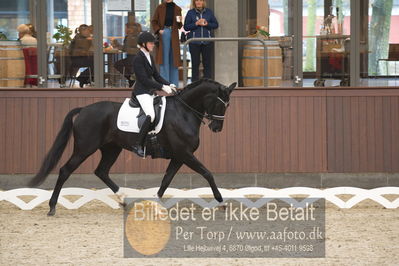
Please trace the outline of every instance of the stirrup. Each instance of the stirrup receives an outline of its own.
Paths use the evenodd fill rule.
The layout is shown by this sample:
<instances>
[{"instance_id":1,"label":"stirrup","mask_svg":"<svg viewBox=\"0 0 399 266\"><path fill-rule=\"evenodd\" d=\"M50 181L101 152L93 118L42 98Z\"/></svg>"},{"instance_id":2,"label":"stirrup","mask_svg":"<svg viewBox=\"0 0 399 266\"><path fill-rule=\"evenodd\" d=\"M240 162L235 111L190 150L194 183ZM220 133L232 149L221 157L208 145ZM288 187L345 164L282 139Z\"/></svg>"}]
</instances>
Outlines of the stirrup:
<instances>
[{"instance_id":1,"label":"stirrup","mask_svg":"<svg viewBox=\"0 0 399 266\"><path fill-rule=\"evenodd\" d=\"M136 145L132 147L134 153L135 152L139 157L143 157L141 158L146 159L146 146L138 145ZM141 149L138 148L141 146Z\"/></svg>"}]
</instances>

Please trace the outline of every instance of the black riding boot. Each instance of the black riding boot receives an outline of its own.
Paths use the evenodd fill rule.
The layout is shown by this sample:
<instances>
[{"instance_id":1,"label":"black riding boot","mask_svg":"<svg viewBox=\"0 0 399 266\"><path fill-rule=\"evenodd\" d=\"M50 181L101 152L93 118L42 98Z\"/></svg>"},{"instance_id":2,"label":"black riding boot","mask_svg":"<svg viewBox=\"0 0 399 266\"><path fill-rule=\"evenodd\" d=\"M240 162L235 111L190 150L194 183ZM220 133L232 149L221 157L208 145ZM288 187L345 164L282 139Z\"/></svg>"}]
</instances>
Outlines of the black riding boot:
<instances>
[{"instance_id":1,"label":"black riding boot","mask_svg":"<svg viewBox=\"0 0 399 266\"><path fill-rule=\"evenodd\" d=\"M147 116L140 130L136 145L137 146L133 146L133 151L141 157L145 157L144 147L146 138L149 131L150 131L151 125L151 117L149 116Z\"/></svg>"}]
</instances>

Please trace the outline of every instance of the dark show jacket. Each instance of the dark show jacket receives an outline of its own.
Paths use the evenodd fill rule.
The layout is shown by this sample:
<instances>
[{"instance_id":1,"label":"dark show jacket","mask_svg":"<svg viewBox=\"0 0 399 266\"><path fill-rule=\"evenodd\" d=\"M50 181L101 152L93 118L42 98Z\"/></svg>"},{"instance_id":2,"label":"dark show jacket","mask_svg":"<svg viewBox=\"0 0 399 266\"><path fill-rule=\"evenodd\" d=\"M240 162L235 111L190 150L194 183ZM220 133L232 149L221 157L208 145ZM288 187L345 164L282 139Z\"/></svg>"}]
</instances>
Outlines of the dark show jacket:
<instances>
[{"instance_id":1,"label":"dark show jacket","mask_svg":"<svg viewBox=\"0 0 399 266\"><path fill-rule=\"evenodd\" d=\"M92 45L93 47L92 40L79 34L77 34L71 42L70 47L70 54L73 56L92 56L93 54Z\"/></svg>"},{"instance_id":2,"label":"dark show jacket","mask_svg":"<svg viewBox=\"0 0 399 266\"><path fill-rule=\"evenodd\" d=\"M136 56L133 62L133 68L135 73L136 79L133 92L132 91L132 96L136 95L145 94L154 94L156 90L161 90L163 85L170 85L170 83L161 77L157 69L156 70L155 62L152 55L150 55L152 64L152 67L147 59L145 55L142 51L139 51Z\"/></svg>"}]
</instances>

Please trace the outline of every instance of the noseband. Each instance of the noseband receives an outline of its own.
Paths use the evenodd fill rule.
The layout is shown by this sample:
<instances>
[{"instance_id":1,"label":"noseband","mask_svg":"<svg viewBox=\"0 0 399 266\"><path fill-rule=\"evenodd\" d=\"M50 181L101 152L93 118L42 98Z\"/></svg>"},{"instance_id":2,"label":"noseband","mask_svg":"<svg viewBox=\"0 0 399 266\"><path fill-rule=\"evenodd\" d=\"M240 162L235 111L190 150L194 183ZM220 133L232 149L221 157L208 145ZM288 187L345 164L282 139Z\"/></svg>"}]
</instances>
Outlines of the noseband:
<instances>
[{"instance_id":1,"label":"noseband","mask_svg":"<svg viewBox=\"0 0 399 266\"><path fill-rule=\"evenodd\" d=\"M225 118L225 116L214 115L208 114L203 117L207 118L209 120L219 120L223 121ZM226 109L229 105L229 102L226 102L224 101L219 97L216 98L223 103Z\"/></svg>"},{"instance_id":2,"label":"noseband","mask_svg":"<svg viewBox=\"0 0 399 266\"><path fill-rule=\"evenodd\" d=\"M196 110L190 106L180 98L181 97L176 96L177 100L179 101L185 106L197 115L197 116L201 121L204 125L205 123L204 121L203 123L203 118L213 121L215 120L222 121L225 119L225 116L221 116L212 114L203 114ZM223 103L226 109L229 105L229 102L226 102L219 97L216 98Z\"/></svg>"}]
</instances>

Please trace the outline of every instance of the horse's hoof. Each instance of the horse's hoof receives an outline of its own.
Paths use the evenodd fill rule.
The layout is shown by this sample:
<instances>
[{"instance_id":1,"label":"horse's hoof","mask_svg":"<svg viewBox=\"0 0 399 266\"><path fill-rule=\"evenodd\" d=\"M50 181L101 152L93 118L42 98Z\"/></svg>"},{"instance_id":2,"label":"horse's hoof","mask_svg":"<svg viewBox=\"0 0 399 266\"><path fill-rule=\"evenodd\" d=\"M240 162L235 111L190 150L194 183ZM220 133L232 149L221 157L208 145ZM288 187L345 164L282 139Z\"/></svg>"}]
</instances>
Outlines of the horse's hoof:
<instances>
[{"instance_id":1,"label":"horse's hoof","mask_svg":"<svg viewBox=\"0 0 399 266\"><path fill-rule=\"evenodd\" d=\"M221 195L217 196L215 196L215 198L219 203L223 202L223 199Z\"/></svg>"},{"instance_id":2,"label":"horse's hoof","mask_svg":"<svg viewBox=\"0 0 399 266\"><path fill-rule=\"evenodd\" d=\"M127 204L126 204L124 199L128 197L127 196L124 192L117 191L119 192L115 193L116 197L117 197L117 201L120 207L124 208L124 206L125 208Z\"/></svg>"},{"instance_id":3,"label":"horse's hoof","mask_svg":"<svg viewBox=\"0 0 399 266\"><path fill-rule=\"evenodd\" d=\"M54 216L56 212L55 208L51 209L50 210L47 214L47 216Z\"/></svg>"},{"instance_id":4,"label":"horse's hoof","mask_svg":"<svg viewBox=\"0 0 399 266\"><path fill-rule=\"evenodd\" d=\"M163 197L163 193L158 192L157 194L158 198L162 198Z\"/></svg>"}]
</instances>

